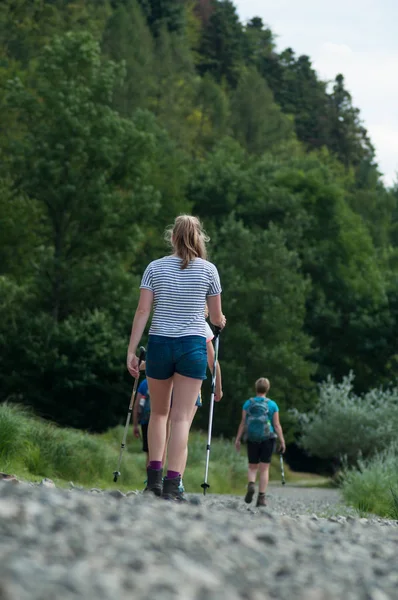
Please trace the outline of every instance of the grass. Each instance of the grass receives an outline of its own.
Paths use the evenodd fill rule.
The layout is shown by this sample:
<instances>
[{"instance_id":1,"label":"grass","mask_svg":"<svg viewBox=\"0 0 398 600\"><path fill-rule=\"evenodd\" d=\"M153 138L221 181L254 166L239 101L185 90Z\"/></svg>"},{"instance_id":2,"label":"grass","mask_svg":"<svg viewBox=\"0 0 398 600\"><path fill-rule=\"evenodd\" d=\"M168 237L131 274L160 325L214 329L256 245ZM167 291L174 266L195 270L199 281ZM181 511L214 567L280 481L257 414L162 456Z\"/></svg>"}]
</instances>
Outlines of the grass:
<instances>
[{"instance_id":1,"label":"grass","mask_svg":"<svg viewBox=\"0 0 398 600\"><path fill-rule=\"evenodd\" d=\"M372 459L366 462L361 462L358 469L347 470L343 475L342 490L345 500L356 509L360 514L365 515L369 513L392 519L398 520L398 451L396 447L392 447L388 451L378 454Z\"/></svg>"},{"instance_id":2,"label":"grass","mask_svg":"<svg viewBox=\"0 0 398 600\"><path fill-rule=\"evenodd\" d=\"M0 405L0 471L14 474L23 479L37 481L45 477L50 478L59 486L67 486L69 481L84 487L116 488L123 490L142 489L145 478L145 455L141 450L141 441L133 438L131 427L129 433L121 467L121 476L117 484L113 484L113 473L116 469L124 427L120 426L112 429L101 435L95 435L72 429L61 428L33 416L31 412L21 407L5 403ZM221 438L212 440L209 474L210 493L242 493L246 485L247 462L245 448L238 455L231 441ZM188 467L183 480L187 490L200 493L204 475L207 439L205 434L194 431L190 434ZM280 482L279 458L275 455L271 465L270 476L271 482ZM285 463L285 480L296 485L303 478L303 474L292 473ZM305 474L304 485L316 485L322 478Z\"/></svg>"}]
</instances>

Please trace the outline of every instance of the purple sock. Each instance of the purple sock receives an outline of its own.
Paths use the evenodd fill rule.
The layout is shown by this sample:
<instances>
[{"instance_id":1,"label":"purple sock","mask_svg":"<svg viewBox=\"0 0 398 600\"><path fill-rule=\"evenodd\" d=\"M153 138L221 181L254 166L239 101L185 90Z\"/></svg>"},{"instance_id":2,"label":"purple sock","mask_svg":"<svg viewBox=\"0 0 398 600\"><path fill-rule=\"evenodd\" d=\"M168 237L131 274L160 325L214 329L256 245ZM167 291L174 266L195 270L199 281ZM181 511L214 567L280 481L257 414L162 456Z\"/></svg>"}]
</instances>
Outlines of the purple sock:
<instances>
[{"instance_id":1,"label":"purple sock","mask_svg":"<svg viewBox=\"0 0 398 600\"><path fill-rule=\"evenodd\" d=\"M180 473L175 471L169 470L167 472L167 479L174 479L180 477Z\"/></svg>"},{"instance_id":2,"label":"purple sock","mask_svg":"<svg viewBox=\"0 0 398 600\"><path fill-rule=\"evenodd\" d=\"M153 470L157 470L158 471L162 469L162 461L150 461L148 467Z\"/></svg>"}]
</instances>

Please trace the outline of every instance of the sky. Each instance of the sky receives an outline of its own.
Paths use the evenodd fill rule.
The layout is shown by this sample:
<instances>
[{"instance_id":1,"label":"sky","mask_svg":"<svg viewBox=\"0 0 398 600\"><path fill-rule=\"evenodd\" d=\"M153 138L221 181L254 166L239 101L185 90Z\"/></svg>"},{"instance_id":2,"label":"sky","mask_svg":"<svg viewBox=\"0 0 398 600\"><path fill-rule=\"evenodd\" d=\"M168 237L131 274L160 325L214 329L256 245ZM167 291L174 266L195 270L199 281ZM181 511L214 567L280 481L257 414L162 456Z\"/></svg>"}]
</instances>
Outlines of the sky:
<instances>
[{"instance_id":1,"label":"sky","mask_svg":"<svg viewBox=\"0 0 398 600\"><path fill-rule=\"evenodd\" d=\"M234 0L243 23L255 16L260 16L276 36L277 47L279 51L291 46L297 55L307 54L322 80L332 81L339 72L344 75L347 89L352 96L354 106L360 109L362 119L376 150L376 158L386 185L392 185L398 178L398 0Z\"/></svg>"}]
</instances>

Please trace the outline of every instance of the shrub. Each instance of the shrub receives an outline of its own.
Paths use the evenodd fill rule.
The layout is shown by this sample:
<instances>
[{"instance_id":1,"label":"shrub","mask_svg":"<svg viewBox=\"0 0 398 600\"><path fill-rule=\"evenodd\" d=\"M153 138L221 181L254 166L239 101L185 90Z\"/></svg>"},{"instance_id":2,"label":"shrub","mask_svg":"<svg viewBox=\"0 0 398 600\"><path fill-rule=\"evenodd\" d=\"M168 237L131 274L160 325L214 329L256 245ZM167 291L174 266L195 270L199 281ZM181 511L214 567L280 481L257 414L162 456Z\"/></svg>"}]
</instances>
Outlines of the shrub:
<instances>
[{"instance_id":1,"label":"shrub","mask_svg":"<svg viewBox=\"0 0 398 600\"><path fill-rule=\"evenodd\" d=\"M330 378L320 386L320 394L318 402L314 409L306 414L295 411L295 415L300 423L302 432L300 444L310 454L326 459L339 458L345 458L348 465L356 464L360 458L368 458L388 448L395 439L398 428L398 387L388 390L374 389L359 397L353 393L353 381L354 377L351 372L342 382L337 384Z\"/></svg>"},{"instance_id":2,"label":"shrub","mask_svg":"<svg viewBox=\"0 0 398 600\"><path fill-rule=\"evenodd\" d=\"M367 461L359 460L358 469L348 469L343 473L342 488L343 495L346 501L362 512L368 512L380 515L389 518L398 519L398 445L392 445L389 449L381 453L376 454L373 458Z\"/></svg>"}]
</instances>

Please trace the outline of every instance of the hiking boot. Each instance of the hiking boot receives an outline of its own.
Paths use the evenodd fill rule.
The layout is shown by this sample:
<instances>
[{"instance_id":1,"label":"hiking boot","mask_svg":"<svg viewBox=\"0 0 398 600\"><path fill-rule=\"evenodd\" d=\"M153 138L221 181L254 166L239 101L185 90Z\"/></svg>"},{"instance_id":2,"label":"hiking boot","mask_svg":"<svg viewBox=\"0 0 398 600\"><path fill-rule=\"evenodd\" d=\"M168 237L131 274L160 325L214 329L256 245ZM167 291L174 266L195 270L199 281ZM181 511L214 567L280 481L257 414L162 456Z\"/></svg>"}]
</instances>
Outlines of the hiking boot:
<instances>
[{"instance_id":1,"label":"hiking boot","mask_svg":"<svg viewBox=\"0 0 398 600\"><path fill-rule=\"evenodd\" d=\"M267 506L266 500L265 497L265 493L259 493L257 499L256 507Z\"/></svg>"},{"instance_id":2,"label":"hiking boot","mask_svg":"<svg viewBox=\"0 0 398 600\"><path fill-rule=\"evenodd\" d=\"M180 477L169 479L166 477L164 480L162 498L168 500L173 500L181 502L187 502L183 494L180 489L181 481Z\"/></svg>"},{"instance_id":3,"label":"hiking boot","mask_svg":"<svg viewBox=\"0 0 398 600\"><path fill-rule=\"evenodd\" d=\"M179 490L181 494L184 494L185 490L185 487L184 487L182 478L181 478L179 486Z\"/></svg>"},{"instance_id":4,"label":"hiking boot","mask_svg":"<svg viewBox=\"0 0 398 600\"><path fill-rule=\"evenodd\" d=\"M255 483L251 482L249 482L247 488L247 492L245 496L244 501L249 504L252 502L253 497L255 493Z\"/></svg>"},{"instance_id":5,"label":"hiking boot","mask_svg":"<svg viewBox=\"0 0 398 600\"><path fill-rule=\"evenodd\" d=\"M160 497L162 494L162 470L158 470L152 469L148 467L147 470L147 484L145 490L144 488L144 493L152 492L155 496Z\"/></svg>"}]
</instances>

